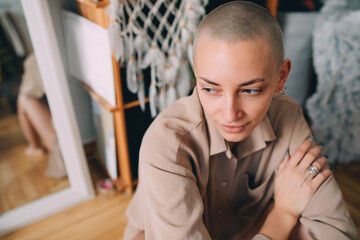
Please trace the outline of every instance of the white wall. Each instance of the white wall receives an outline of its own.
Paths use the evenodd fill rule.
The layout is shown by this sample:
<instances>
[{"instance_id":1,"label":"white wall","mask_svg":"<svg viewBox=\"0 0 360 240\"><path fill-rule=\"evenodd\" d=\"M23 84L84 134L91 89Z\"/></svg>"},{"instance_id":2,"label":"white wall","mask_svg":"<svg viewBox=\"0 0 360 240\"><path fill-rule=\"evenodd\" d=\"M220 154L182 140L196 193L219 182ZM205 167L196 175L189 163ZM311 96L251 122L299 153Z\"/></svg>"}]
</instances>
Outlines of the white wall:
<instances>
[{"instance_id":1,"label":"white wall","mask_svg":"<svg viewBox=\"0 0 360 240\"><path fill-rule=\"evenodd\" d=\"M67 78L71 96L74 109L81 137L83 143L87 143L95 140L95 134L93 121L92 114L91 104L91 100L89 96L84 89L77 80L72 77L67 69L68 67L64 50L64 51L61 51L62 57L67 74ZM65 49L65 45L64 41L63 30L61 19L61 10L64 9L75 12L77 12L76 1L72 0L50 0L48 1L57 36L60 50L61 49Z\"/></svg>"}]
</instances>

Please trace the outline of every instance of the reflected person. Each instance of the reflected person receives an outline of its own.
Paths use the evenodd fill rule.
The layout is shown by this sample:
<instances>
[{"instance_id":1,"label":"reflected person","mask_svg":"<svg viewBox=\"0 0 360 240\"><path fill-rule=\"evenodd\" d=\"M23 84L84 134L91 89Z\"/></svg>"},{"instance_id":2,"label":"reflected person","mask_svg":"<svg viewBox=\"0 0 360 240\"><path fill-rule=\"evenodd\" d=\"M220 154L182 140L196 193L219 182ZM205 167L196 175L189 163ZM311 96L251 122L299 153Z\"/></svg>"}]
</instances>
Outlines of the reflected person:
<instances>
[{"instance_id":1,"label":"reflected person","mask_svg":"<svg viewBox=\"0 0 360 240\"><path fill-rule=\"evenodd\" d=\"M34 53L32 53L24 60L24 71L18 97L17 106L18 117L24 135L28 143L28 146L25 151L26 154L32 156L44 156L48 151L49 155L49 159L46 174L50 177L61 178L66 176L66 172L54 127L52 121L50 110L47 103L40 73L36 58Z\"/></svg>"}]
</instances>

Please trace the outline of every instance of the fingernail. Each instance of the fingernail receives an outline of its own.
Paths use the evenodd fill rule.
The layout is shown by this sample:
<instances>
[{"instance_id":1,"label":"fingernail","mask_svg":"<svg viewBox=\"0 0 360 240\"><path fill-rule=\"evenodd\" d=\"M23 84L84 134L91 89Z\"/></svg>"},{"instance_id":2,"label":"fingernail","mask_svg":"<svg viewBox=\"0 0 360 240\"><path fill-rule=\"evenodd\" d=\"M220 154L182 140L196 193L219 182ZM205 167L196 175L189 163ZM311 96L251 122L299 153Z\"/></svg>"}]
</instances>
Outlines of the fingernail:
<instances>
[{"instance_id":1,"label":"fingernail","mask_svg":"<svg viewBox=\"0 0 360 240\"><path fill-rule=\"evenodd\" d=\"M328 155L324 154L323 155L324 157L328 159Z\"/></svg>"},{"instance_id":2,"label":"fingernail","mask_svg":"<svg viewBox=\"0 0 360 240\"><path fill-rule=\"evenodd\" d=\"M309 137L308 140L311 142L313 142L313 137Z\"/></svg>"},{"instance_id":3,"label":"fingernail","mask_svg":"<svg viewBox=\"0 0 360 240\"><path fill-rule=\"evenodd\" d=\"M322 145L317 145L322 149L324 149L324 146Z\"/></svg>"},{"instance_id":4,"label":"fingernail","mask_svg":"<svg viewBox=\"0 0 360 240\"><path fill-rule=\"evenodd\" d=\"M283 157L284 160L286 157L289 153L289 150L288 148Z\"/></svg>"},{"instance_id":5,"label":"fingernail","mask_svg":"<svg viewBox=\"0 0 360 240\"><path fill-rule=\"evenodd\" d=\"M334 166L333 165L329 165L329 169L332 171L334 171Z\"/></svg>"}]
</instances>

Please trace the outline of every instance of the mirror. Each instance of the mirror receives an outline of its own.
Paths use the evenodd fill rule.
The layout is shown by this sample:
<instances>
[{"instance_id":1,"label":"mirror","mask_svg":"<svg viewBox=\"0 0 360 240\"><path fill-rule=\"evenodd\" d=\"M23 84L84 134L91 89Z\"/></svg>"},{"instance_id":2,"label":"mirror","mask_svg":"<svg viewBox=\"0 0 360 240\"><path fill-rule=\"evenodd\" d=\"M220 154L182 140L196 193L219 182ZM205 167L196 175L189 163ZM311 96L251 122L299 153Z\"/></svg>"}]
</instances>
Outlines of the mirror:
<instances>
[{"instance_id":1,"label":"mirror","mask_svg":"<svg viewBox=\"0 0 360 240\"><path fill-rule=\"evenodd\" d=\"M28 31L25 21L21 21L24 17L20 1L3 1L0 7L0 38L1 42L0 57L1 66L0 121L0 174L1 178L0 187L0 214L64 189L70 186L52 119L51 113L43 85L35 54L32 51L31 43L26 35Z\"/></svg>"},{"instance_id":2,"label":"mirror","mask_svg":"<svg viewBox=\"0 0 360 240\"><path fill-rule=\"evenodd\" d=\"M31 47L23 46L23 54L19 57L17 53L21 52L21 42L15 41L14 62L18 64L18 69L12 71L14 78L1 79L0 106L0 186L1 191L0 204L0 236L94 197L93 189L70 96L66 73L55 33L56 23L54 25L51 11L61 11L60 5L49 6L52 1L42 0L37 1L1 0L0 5L2 11L5 5L20 16L18 22L24 26L26 22L31 38L35 55L29 55ZM37 91L32 97L26 96L28 88ZM33 81L29 84L23 80L39 80L39 74L42 80L33 86ZM37 93L42 83L44 90ZM22 6L25 17L20 15ZM14 35L12 28L8 28L12 32L8 35ZM2 77L5 72L2 64ZM31 148L31 135L34 141ZM5 46L2 50L9 50ZM0 21L3 26L2 17ZM18 20L8 20L13 22ZM0 55L4 52L0 50Z\"/></svg>"}]
</instances>

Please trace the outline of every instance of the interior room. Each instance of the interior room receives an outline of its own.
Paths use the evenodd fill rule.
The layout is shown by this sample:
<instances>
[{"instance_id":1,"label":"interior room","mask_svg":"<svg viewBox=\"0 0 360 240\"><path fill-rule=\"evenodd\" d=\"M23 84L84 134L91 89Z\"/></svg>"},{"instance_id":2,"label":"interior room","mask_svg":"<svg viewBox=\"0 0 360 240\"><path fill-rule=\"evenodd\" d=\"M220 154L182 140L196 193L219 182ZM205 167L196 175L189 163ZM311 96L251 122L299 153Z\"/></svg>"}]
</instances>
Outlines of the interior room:
<instances>
[{"instance_id":1,"label":"interior room","mask_svg":"<svg viewBox=\"0 0 360 240\"><path fill-rule=\"evenodd\" d=\"M128 220L125 214L139 183L139 151L145 133L156 117L178 99L191 95L196 84L192 53L193 41L197 26L204 16L222 4L231 1L179 0L173 1L155 0L124 1L110 0L0 0L0 239L122 239ZM277 0L253 0L252 2L267 8L280 24L283 34L285 59L291 59L291 70L282 93L290 97L299 104L316 142L320 146L339 187L347 208L359 234L360 228L360 3L356 0L299 0L293 1Z\"/></svg>"}]
</instances>

